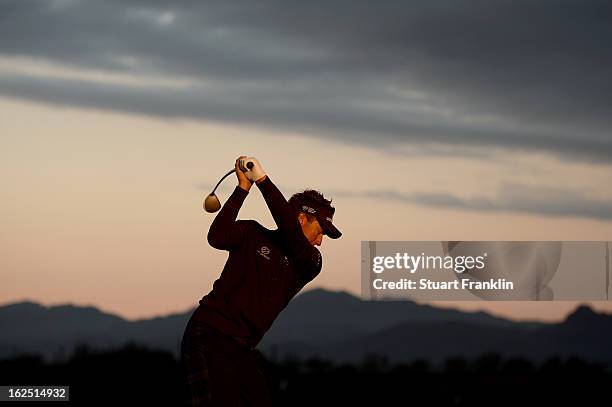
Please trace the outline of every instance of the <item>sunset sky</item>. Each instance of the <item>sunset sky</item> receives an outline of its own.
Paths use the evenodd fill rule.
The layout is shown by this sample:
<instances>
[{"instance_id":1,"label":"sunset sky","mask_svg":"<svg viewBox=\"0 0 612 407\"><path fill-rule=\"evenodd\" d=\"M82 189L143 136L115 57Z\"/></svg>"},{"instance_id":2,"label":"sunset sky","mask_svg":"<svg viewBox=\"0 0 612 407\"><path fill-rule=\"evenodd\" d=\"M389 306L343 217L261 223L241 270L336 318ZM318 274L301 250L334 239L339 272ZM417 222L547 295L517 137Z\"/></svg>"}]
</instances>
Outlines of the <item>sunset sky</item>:
<instances>
[{"instance_id":1,"label":"sunset sky","mask_svg":"<svg viewBox=\"0 0 612 407\"><path fill-rule=\"evenodd\" d=\"M360 293L360 241L370 240L612 240L612 55L609 50L611 3L598 1L406 1L374 6L364 1L291 2L239 0L184 2L46 0L0 2L0 276L0 304L29 300L49 304L92 305L131 319L185 311L209 291L228 254L208 247L205 236L214 216L202 211L202 200L239 155L256 156L285 196L311 186L333 199L341 240L323 240L323 271L309 286ZM446 302L437 305L483 310L517 319L559 320L576 306L575 302ZM274 229L274 223L257 188L252 189L239 215ZM236 184L233 176L217 192L223 203ZM612 312L612 303L600 302L594 308Z\"/></svg>"}]
</instances>

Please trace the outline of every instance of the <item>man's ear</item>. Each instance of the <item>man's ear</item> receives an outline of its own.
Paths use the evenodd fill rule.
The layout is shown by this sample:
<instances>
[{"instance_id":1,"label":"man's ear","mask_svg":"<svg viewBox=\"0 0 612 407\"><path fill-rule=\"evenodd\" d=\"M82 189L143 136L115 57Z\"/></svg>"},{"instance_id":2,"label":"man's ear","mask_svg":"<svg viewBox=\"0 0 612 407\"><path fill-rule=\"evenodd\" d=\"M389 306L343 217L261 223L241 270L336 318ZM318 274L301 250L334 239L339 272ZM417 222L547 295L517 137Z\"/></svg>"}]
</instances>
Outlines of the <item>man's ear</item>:
<instances>
[{"instance_id":1,"label":"man's ear","mask_svg":"<svg viewBox=\"0 0 612 407\"><path fill-rule=\"evenodd\" d=\"M302 226L307 222L307 218L305 214L301 212L301 213L298 214L298 220L301 226L302 224Z\"/></svg>"}]
</instances>

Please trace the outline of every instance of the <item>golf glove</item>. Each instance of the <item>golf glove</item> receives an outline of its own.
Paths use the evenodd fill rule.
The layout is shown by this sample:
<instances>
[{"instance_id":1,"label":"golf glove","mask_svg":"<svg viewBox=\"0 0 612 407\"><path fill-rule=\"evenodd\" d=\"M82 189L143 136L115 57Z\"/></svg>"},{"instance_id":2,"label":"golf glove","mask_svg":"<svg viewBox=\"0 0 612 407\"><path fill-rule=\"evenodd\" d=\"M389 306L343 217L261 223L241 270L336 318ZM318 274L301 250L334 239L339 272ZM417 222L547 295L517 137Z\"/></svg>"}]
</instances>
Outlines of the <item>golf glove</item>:
<instances>
[{"instance_id":1,"label":"golf glove","mask_svg":"<svg viewBox=\"0 0 612 407\"><path fill-rule=\"evenodd\" d=\"M250 181L254 182L266 175L264 169L256 158L252 157L241 159L239 164L241 169ZM248 164L253 163L252 167Z\"/></svg>"}]
</instances>

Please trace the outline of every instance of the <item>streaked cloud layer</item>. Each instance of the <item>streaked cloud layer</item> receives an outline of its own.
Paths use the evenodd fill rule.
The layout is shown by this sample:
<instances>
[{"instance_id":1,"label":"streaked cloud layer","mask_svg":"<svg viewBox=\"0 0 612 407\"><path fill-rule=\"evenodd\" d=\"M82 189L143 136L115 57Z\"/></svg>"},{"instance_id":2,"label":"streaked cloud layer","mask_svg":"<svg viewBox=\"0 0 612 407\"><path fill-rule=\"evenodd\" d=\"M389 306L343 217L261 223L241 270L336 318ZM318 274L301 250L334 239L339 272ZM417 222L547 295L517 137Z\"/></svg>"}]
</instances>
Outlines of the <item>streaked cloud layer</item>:
<instances>
[{"instance_id":1,"label":"streaked cloud layer","mask_svg":"<svg viewBox=\"0 0 612 407\"><path fill-rule=\"evenodd\" d=\"M393 1L376 4L364 1L254 1L239 0L164 2L130 0L101 2L65 0L23 2L6 0L0 3L0 94L58 105L70 105L156 116L190 118L285 128L374 148L391 149L402 142L443 146L491 147L550 152L565 159L606 162L612 157L611 115L612 109L612 56L610 49L612 4L607 1L425 1ZM587 213L600 213L597 202Z\"/></svg>"},{"instance_id":2,"label":"streaked cloud layer","mask_svg":"<svg viewBox=\"0 0 612 407\"><path fill-rule=\"evenodd\" d=\"M576 217L592 218L607 221L612 220L612 202L608 199L587 198L582 194L561 189L539 188L513 184L508 184L501 187L496 196L492 198L484 196L462 197L444 192L425 192L403 193L393 190L371 190L362 192L352 191L335 191L336 196L356 198L371 198L432 207L461 209L484 212L510 212L536 214L545 216Z\"/></svg>"}]
</instances>

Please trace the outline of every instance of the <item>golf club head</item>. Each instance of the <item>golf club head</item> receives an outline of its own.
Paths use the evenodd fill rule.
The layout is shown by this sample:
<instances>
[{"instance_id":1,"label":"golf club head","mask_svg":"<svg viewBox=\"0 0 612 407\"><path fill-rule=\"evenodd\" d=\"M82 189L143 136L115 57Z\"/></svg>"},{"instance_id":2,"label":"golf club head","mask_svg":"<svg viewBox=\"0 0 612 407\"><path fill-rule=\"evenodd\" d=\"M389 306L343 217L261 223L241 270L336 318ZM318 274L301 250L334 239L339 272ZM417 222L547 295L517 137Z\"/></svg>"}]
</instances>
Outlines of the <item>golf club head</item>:
<instances>
[{"instance_id":1,"label":"golf club head","mask_svg":"<svg viewBox=\"0 0 612 407\"><path fill-rule=\"evenodd\" d=\"M221 207L220 201L219 200L217 196L213 193L211 193L205 198L204 203L204 208L207 212L212 213L217 212Z\"/></svg>"}]
</instances>

